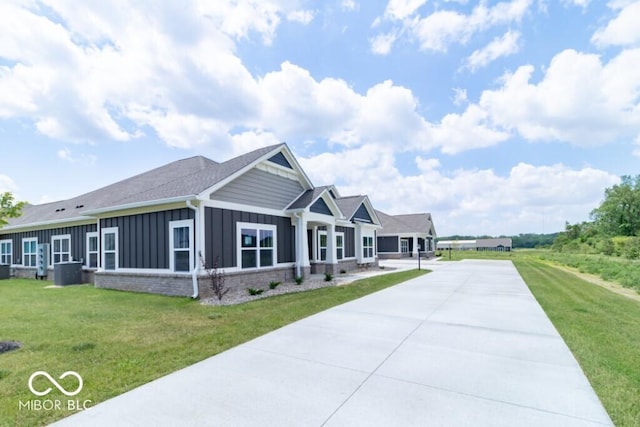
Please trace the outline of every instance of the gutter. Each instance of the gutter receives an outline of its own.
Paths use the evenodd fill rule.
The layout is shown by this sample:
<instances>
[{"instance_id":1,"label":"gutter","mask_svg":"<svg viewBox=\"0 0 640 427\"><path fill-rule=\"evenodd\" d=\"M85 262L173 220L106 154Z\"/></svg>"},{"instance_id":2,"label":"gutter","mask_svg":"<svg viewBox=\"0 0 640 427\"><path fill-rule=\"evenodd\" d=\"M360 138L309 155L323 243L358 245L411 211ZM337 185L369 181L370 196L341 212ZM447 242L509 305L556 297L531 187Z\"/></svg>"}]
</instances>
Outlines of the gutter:
<instances>
[{"instance_id":1,"label":"gutter","mask_svg":"<svg viewBox=\"0 0 640 427\"><path fill-rule=\"evenodd\" d=\"M186 204L187 208L193 210L195 214L194 223L194 257L200 253L200 243L197 237L198 232L200 224L199 219L200 215L199 208L192 204L192 199L187 199ZM197 299L199 295L198 281L198 277L200 270L200 265L199 260L196 260L196 263L192 273L192 283L193 291L192 298Z\"/></svg>"}]
</instances>

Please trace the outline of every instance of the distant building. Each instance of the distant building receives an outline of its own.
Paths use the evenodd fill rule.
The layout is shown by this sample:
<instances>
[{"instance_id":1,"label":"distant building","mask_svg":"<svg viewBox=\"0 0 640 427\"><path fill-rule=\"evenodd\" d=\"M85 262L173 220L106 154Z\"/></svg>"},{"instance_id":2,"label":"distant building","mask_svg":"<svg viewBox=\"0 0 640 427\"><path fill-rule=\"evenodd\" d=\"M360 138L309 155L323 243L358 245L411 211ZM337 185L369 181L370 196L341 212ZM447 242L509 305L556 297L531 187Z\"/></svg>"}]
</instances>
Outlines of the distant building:
<instances>
[{"instance_id":1,"label":"distant building","mask_svg":"<svg viewBox=\"0 0 640 427\"><path fill-rule=\"evenodd\" d=\"M492 238L490 239L464 240L446 240L438 241L436 245L436 250L465 250L488 251L497 251L501 252L504 251L508 252L512 250L512 238Z\"/></svg>"}]
</instances>

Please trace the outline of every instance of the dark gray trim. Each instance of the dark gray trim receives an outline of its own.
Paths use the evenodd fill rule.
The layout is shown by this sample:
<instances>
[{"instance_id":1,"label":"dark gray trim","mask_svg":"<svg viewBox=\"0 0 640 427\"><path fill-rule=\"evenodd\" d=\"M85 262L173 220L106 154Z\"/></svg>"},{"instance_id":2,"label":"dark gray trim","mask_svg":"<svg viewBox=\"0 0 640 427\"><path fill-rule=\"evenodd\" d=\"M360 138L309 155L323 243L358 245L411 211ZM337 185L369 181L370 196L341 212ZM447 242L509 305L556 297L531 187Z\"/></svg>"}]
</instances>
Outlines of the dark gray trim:
<instances>
[{"instance_id":1,"label":"dark gray trim","mask_svg":"<svg viewBox=\"0 0 640 427\"><path fill-rule=\"evenodd\" d=\"M268 159L269 161L284 167L291 169L293 169L293 168L282 152L280 152Z\"/></svg>"},{"instance_id":2,"label":"dark gray trim","mask_svg":"<svg viewBox=\"0 0 640 427\"><path fill-rule=\"evenodd\" d=\"M100 220L101 228L118 227L118 246L119 259L118 264L119 268L152 269L170 269L169 246L169 225L171 221L194 219L194 213L192 209L184 208L171 210L108 218ZM196 232L197 223L192 230ZM197 253L195 259L197 260Z\"/></svg>"},{"instance_id":3,"label":"dark gray trim","mask_svg":"<svg viewBox=\"0 0 640 427\"><path fill-rule=\"evenodd\" d=\"M310 210L311 212L321 214L332 216L334 216L333 215L330 209L326 203L321 197L317 200L311 205Z\"/></svg>"},{"instance_id":4,"label":"dark gray trim","mask_svg":"<svg viewBox=\"0 0 640 427\"><path fill-rule=\"evenodd\" d=\"M86 225L74 226L14 233L4 233L0 236L0 240L12 240L13 264L22 265L22 238L37 238L38 243L51 243L51 237L58 235L71 235L71 257L75 260L84 260L86 256L86 234L90 232L96 232L97 228L96 224L90 224Z\"/></svg>"},{"instance_id":5,"label":"dark gray trim","mask_svg":"<svg viewBox=\"0 0 640 427\"><path fill-rule=\"evenodd\" d=\"M205 248L207 265L223 268L237 267L237 236L236 223L241 222L273 225L277 226L277 255L278 263L295 262L295 229L290 218L231 210L205 207Z\"/></svg>"}]
</instances>

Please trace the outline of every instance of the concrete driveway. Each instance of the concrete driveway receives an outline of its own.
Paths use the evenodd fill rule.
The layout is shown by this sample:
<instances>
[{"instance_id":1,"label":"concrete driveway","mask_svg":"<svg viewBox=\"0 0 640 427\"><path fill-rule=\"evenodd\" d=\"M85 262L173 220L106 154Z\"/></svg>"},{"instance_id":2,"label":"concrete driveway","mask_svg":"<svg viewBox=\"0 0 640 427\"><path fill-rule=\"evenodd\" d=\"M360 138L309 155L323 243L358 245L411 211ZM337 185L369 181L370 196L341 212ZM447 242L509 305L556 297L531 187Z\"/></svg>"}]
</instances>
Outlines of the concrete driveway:
<instances>
[{"instance_id":1,"label":"concrete driveway","mask_svg":"<svg viewBox=\"0 0 640 427\"><path fill-rule=\"evenodd\" d=\"M427 275L309 317L150 383L58 422L56 426L461 426L577 426L612 425L611 421L573 356L528 289L510 261L461 261L447 264Z\"/></svg>"}]
</instances>

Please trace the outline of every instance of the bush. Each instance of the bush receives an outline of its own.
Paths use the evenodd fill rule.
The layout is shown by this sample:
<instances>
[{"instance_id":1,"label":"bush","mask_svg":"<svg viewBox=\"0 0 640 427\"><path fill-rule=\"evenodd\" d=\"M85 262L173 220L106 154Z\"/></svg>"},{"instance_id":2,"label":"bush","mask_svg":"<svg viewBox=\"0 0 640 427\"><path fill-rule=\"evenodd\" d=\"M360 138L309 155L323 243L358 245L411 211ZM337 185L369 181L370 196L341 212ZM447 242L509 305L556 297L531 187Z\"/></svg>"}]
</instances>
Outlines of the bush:
<instances>
[{"instance_id":1,"label":"bush","mask_svg":"<svg viewBox=\"0 0 640 427\"><path fill-rule=\"evenodd\" d=\"M300 276L299 276L294 279L296 284L296 285L300 285L304 282L304 278Z\"/></svg>"},{"instance_id":2,"label":"bush","mask_svg":"<svg viewBox=\"0 0 640 427\"><path fill-rule=\"evenodd\" d=\"M272 290L276 288L282 283L278 281L271 281L269 284L269 288Z\"/></svg>"},{"instance_id":3,"label":"bush","mask_svg":"<svg viewBox=\"0 0 640 427\"><path fill-rule=\"evenodd\" d=\"M346 270L345 269L341 269L340 272L340 274L346 274Z\"/></svg>"},{"instance_id":4,"label":"bush","mask_svg":"<svg viewBox=\"0 0 640 427\"><path fill-rule=\"evenodd\" d=\"M333 278L332 274L329 273L325 273L324 281L330 282Z\"/></svg>"},{"instance_id":5,"label":"bush","mask_svg":"<svg viewBox=\"0 0 640 427\"><path fill-rule=\"evenodd\" d=\"M249 288L247 290L250 296L256 296L261 294L265 291L263 289Z\"/></svg>"}]
</instances>

